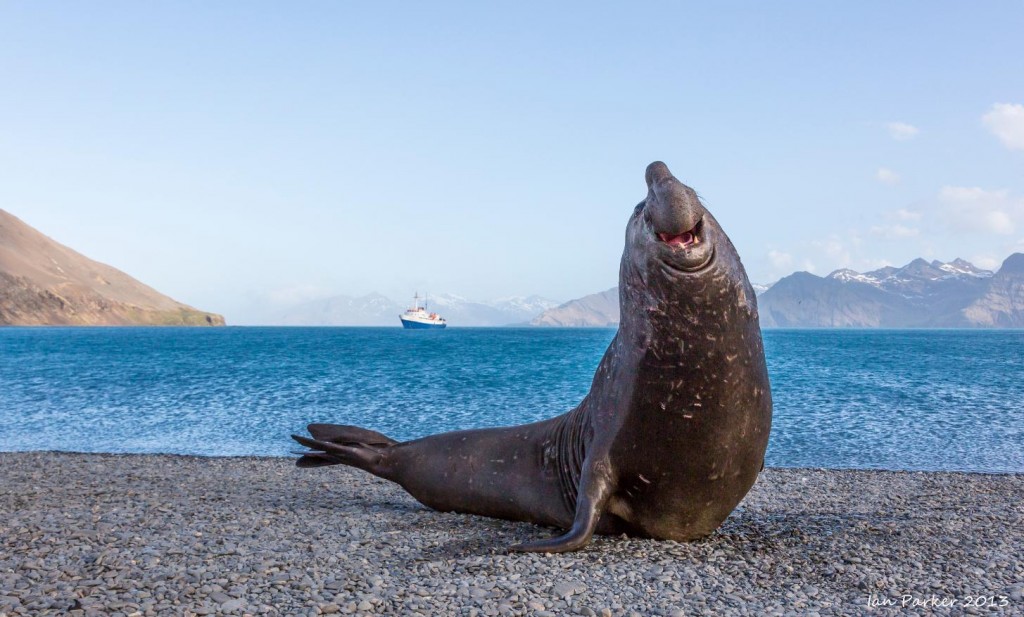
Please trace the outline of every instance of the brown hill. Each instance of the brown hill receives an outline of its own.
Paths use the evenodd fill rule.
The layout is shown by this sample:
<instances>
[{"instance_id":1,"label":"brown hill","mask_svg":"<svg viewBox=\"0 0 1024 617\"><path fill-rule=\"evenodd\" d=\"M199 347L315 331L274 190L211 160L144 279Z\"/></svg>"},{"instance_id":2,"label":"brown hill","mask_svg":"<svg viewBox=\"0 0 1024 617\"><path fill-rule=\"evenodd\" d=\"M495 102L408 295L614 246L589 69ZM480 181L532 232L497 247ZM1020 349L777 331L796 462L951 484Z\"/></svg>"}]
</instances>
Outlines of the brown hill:
<instances>
[{"instance_id":1,"label":"brown hill","mask_svg":"<svg viewBox=\"0 0 1024 617\"><path fill-rule=\"evenodd\" d=\"M1024 253L1015 253L1006 259L997 273L993 276L985 294L963 310L964 317L974 325L991 327L1014 328L1024 328Z\"/></svg>"},{"instance_id":2,"label":"brown hill","mask_svg":"<svg viewBox=\"0 0 1024 617\"><path fill-rule=\"evenodd\" d=\"M44 235L9 213L0 208L0 325L224 325L223 316L198 310L167 297L115 268L92 260Z\"/></svg>"},{"instance_id":3,"label":"brown hill","mask_svg":"<svg viewBox=\"0 0 1024 617\"><path fill-rule=\"evenodd\" d=\"M548 309L531 321L529 325L538 326L571 327L614 327L618 325L620 315L619 306L618 287L614 287L608 290L570 301L555 308Z\"/></svg>"}]
</instances>

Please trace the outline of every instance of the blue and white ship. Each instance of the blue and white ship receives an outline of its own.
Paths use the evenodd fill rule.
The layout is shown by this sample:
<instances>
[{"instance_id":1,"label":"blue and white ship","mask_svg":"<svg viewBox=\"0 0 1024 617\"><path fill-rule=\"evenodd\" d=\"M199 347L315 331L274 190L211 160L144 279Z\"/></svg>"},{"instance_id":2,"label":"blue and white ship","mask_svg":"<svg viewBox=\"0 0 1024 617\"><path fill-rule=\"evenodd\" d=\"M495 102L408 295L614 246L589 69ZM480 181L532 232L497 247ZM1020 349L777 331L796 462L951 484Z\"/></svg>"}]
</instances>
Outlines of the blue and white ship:
<instances>
[{"instance_id":1,"label":"blue and white ship","mask_svg":"<svg viewBox=\"0 0 1024 617\"><path fill-rule=\"evenodd\" d=\"M446 327L446 320L435 312L428 313L426 309L426 304L421 308L418 303L419 298L418 293L414 295L414 305L399 316L403 327L407 329L442 329Z\"/></svg>"}]
</instances>

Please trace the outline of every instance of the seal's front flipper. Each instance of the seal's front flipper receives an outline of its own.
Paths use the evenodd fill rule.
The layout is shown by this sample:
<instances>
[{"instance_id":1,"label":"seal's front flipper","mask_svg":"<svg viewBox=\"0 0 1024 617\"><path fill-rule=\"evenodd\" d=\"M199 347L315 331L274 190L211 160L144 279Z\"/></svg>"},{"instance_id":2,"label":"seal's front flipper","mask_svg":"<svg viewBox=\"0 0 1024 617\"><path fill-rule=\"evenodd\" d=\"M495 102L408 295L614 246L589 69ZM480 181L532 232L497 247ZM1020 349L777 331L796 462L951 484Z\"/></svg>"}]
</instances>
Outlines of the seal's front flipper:
<instances>
[{"instance_id":1,"label":"seal's front flipper","mask_svg":"<svg viewBox=\"0 0 1024 617\"><path fill-rule=\"evenodd\" d=\"M599 473L593 469L597 467L606 468L605 464L585 466L580 481L581 489L577 498L576 511L572 527L562 536L511 546L510 550L516 552L532 552L559 553L579 550L589 543L596 528L602 512L611 494L611 481L607 474Z\"/></svg>"}]
</instances>

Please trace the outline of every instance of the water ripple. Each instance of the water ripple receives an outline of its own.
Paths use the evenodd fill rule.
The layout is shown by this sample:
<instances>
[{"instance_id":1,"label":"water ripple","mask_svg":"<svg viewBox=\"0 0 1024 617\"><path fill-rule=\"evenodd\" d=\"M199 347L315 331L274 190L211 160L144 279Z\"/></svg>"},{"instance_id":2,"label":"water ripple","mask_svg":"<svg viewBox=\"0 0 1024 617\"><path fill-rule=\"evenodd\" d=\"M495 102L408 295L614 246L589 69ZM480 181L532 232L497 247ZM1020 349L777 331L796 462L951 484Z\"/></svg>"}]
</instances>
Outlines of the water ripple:
<instances>
[{"instance_id":1,"label":"water ripple","mask_svg":"<svg viewBox=\"0 0 1024 617\"><path fill-rule=\"evenodd\" d=\"M313 421L364 425L403 440L443 431L529 422L560 414L576 405L589 388L594 369L614 333L610 330L455 329L439 332L349 328L248 328L204 329L0 328L0 450L69 450L99 452L164 452L209 455L284 455L294 447L288 436ZM1024 472L1024 331L781 331L764 333L775 402L775 418L768 456L769 465L827 467Z\"/></svg>"}]
</instances>

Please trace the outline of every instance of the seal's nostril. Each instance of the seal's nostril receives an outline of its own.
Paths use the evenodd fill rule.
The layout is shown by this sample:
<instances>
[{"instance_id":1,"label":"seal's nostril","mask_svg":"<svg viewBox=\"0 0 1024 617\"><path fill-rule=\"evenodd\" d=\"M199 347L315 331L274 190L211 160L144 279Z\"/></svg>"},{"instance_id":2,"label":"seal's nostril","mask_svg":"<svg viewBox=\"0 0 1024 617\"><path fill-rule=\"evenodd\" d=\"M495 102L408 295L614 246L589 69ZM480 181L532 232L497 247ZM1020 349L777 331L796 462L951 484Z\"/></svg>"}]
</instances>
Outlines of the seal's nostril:
<instances>
[{"instance_id":1,"label":"seal's nostril","mask_svg":"<svg viewBox=\"0 0 1024 617\"><path fill-rule=\"evenodd\" d=\"M673 178L658 183L649 193L648 200L648 208L652 225L656 232L677 235L694 229L702 218L703 208L693 191Z\"/></svg>"},{"instance_id":2,"label":"seal's nostril","mask_svg":"<svg viewBox=\"0 0 1024 617\"><path fill-rule=\"evenodd\" d=\"M646 204L654 232L678 235L694 228L701 220L704 210L695 191L675 178L664 163L659 161L649 165L645 174L649 189Z\"/></svg>"},{"instance_id":3,"label":"seal's nostril","mask_svg":"<svg viewBox=\"0 0 1024 617\"><path fill-rule=\"evenodd\" d=\"M663 180L663 179L673 177L666 164L660 161L654 161L646 168L645 175L645 180L649 189L653 187L653 185Z\"/></svg>"}]
</instances>

